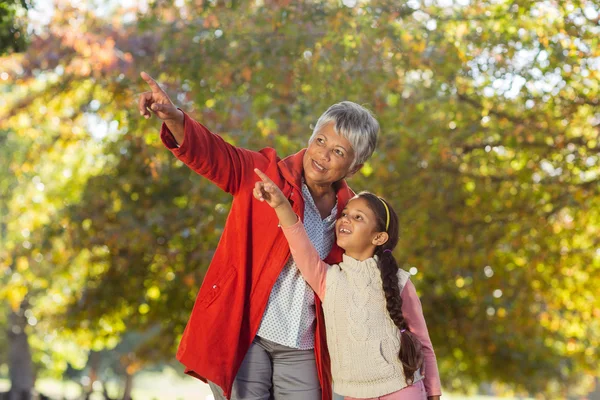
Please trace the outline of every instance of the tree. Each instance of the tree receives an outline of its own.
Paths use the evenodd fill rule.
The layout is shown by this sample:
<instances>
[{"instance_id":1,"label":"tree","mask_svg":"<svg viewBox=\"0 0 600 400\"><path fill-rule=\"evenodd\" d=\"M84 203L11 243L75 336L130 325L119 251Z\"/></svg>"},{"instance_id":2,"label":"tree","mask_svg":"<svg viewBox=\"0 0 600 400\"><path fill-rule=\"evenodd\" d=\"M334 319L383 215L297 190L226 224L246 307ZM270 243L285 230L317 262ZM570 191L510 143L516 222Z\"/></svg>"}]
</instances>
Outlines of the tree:
<instances>
[{"instance_id":1,"label":"tree","mask_svg":"<svg viewBox=\"0 0 600 400\"><path fill-rule=\"evenodd\" d=\"M26 46L26 27L24 15L31 6L30 0L5 0L0 5L0 55L6 53L23 51Z\"/></svg>"},{"instance_id":2,"label":"tree","mask_svg":"<svg viewBox=\"0 0 600 400\"><path fill-rule=\"evenodd\" d=\"M45 309L41 300L32 312L62 341L97 350L114 347L125 330L157 329L159 334L138 346L132 368L172 356L227 215L230 198L183 167L159 143L157 122L140 120L135 104L135 95L144 89L137 72L143 68L161 81L179 106L233 143L254 149L270 146L287 155L303 146L318 115L333 103L346 98L370 106L381 122L383 136L376 155L350 183L356 189L368 189L392 200L404 226L397 254L420 290L445 387L469 392L482 382L494 384L495 391L546 393L557 399L584 389L597 374L600 301L594 293L598 283L598 112L598 4L572 0L555 3L520 1L480 1L441 7L434 1L385 2L271 2L184 2L176 6L158 1L132 19L132 10L118 10L109 22L59 3L51 34L34 38L23 60L13 60L8 85L21 84L0 111L0 127L28 150L12 156L11 170L17 178L5 215L8 242L1 257L7 291L31 297L57 295L61 302ZM45 185L42 201L34 202L40 182ZM35 285L47 285L45 292L35 292ZM25 278L15 281L15 271Z\"/></svg>"}]
</instances>

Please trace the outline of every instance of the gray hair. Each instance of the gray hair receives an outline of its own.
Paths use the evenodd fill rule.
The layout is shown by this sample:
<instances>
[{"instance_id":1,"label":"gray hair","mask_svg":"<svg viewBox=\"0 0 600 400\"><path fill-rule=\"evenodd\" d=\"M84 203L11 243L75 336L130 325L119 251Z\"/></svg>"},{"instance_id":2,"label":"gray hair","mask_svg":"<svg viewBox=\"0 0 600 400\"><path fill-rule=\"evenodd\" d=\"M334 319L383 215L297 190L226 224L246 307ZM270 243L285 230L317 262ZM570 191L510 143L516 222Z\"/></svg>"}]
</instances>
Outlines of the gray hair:
<instances>
[{"instance_id":1,"label":"gray hair","mask_svg":"<svg viewBox=\"0 0 600 400\"><path fill-rule=\"evenodd\" d=\"M370 158L375 149L378 140L379 124L370 111L360 105L350 101L343 101L329 107L320 117L317 122L309 141L310 144L323 127L331 123L335 123L334 127L334 131L349 141L354 151L355 155L351 168L358 164L362 164Z\"/></svg>"}]
</instances>

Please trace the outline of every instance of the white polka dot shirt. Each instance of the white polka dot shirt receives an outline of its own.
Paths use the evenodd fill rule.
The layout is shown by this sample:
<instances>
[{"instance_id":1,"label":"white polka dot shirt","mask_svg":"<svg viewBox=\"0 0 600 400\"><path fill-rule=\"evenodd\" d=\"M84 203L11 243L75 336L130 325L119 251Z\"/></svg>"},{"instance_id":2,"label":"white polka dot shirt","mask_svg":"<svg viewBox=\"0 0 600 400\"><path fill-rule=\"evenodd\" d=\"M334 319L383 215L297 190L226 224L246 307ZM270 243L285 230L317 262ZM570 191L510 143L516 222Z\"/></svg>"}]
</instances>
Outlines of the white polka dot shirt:
<instances>
[{"instance_id":1,"label":"white polka dot shirt","mask_svg":"<svg viewBox=\"0 0 600 400\"><path fill-rule=\"evenodd\" d=\"M315 319L315 311L314 292L303 278L291 256L274 284L257 335L263 338L282 345L303 350L308 350L314 348ZM332 247L335 237L335 225L337 210L337 201L328 217L322 219L307 186L303 182L302 193L305 202L303 223L310 240L322 259L326 258Z\"/></svg>"}]
</instances>

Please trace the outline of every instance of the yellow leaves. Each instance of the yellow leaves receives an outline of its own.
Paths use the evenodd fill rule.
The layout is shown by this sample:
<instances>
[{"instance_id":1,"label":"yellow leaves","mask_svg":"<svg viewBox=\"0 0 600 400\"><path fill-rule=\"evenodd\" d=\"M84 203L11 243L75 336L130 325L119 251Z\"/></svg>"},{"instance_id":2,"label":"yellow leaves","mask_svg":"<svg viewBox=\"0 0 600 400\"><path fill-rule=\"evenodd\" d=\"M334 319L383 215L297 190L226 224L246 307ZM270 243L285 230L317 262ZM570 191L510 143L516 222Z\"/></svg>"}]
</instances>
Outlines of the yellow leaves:
<instances>
[{"instance_id":1,"label":"yellow leaves","mask_svg":"<svg viewBox=\"0 0 600 400\"><path fill-rule=\"evenodd\" d=\"M463 359L464 355L463 351L459 348L454 348L452 352L453 356L457 359L459 360Z\"/></svg>"},{"instance_id":2,"label":"yellow leaves","mask_svg":"<svg viewBox=\"0 0 600 400\"><path fill-rule=\"evenodd\" d=\"M574 339L570 339L568 342L566 347L567 353L573 353L581 346L578 346L576 341Z\"/></svg>"},{"instance_id":3,"label":"yellow leaves","mask_svg":"<svg viewBox=\"0 0 600 400\"><path fill-rule=\"evenodd\" d=\"M470 60L466 52L461 49L463 48L456 46L454 49L455 53L458 57L458 59L463 63L465 63Z\"/></svg>"},{"instance_id":4,"label":"yellow leaves","mask_svg":"<svg viewBox=\"0 0 600 400\"><path fill-rule=\"evenodd\" d=\"M32 171L32 164L28 162L24 162L21 166L20 164L20 172L23 173L28 173ZM16 165L13 171L18 172L18 168Z\"/></svg>"},{"instance_id":5,"label":"yellow leaves","mask_svg":"<svg viewBox=\"0 0 600 400\"><path fill-rule=\"evenodd\" d=\"M550 317L548 312L543 312L539 314L539 319L542 326L546 326L548 325L550 321Z\"/></svg>"},{"instance_id":6,"label":"yellow leaves","mask_svg":"<svg viewBox=\"0 0 600 400\"><path fill-rule=\"evenodd\" d=\"M507 313L506 309L502 307L501 307L497 309L496 315L500 318L505 318Z\"/></svg>"},{"instance_id":7,"label":"yellow leaves","mask_svg":"<svg viewBox=\"0 0 600 400\"><path fill-rule=\"evenodd\" d=\"M544 27L538 27L540 28L536 29L536 33L538 40L542 45L542 47L547 48L550 42L550 41L544 29ZM563 43L563 46L567 44L568 43ZM563 40L560 41L563 42Z\"/></svg>"},{"instance_id":8,"label":"yellow leaves","mask_svg":"<svg viewBox=\"0 0 600 400\"><path fill-rule=\"evenodd\" d=\"M87 218L89 219L84 219L84 221L82 221L82 228L86 231L88 231L92 225L92 223L91 219Z\"/></svg>"},{"instance_id":9,"label":"yellow leaves","mask_svg":"<svg viewBox=\"0 0 600 400\"><path fill-rule=\"evenodd\" d=\"M17 274L13 274L11 283L16 284L5 287L7 293L4 293L12 311L16 312L19 310L20 306L28 292L28 290L20 276L15 279Z\"/></svg>"},{"instance_id":10,"label":"yellow leaves","mask_svg":"<svg viewBox=\"0 0 600 400\"><path fill-rule=\"evenodd\" d=\"M31 116L27 113L20 113L16 116L15 127L16 128L26 128L31 127L32 121L32 120Z\"/></svg>"},{"instance_id":11,"label":"yellow leaves","mask_svg":"<svg viewBox=\"0 0 600 400\"><path fill-rule=\"evenodd\" d=\"M148 313L150 309L149 305L146 303L141 303L138 308L138 312L142 315L144 315Z\"/></svg>"},{"instance_id":12,"label":"yellow leaves","mask_svg":"<svg viewBox=\"0 0 600 400\"><path fill-rule=\"evenodd\" d=\"M180 197L175 197L173 200L173 204L177 206L178 208L183 209L188 206L189 198L188 196L178 196Z\"/></svg>"},{"instance_id":13,"label":"yellow leaves","mask_svg":"<svg viewBox=\"0 0 600 400\"><path fill-rule=\"evenodd\" d=\"M159 298L161 293L160 289L157 286L153 286L149 288L146 293L146 296L148 299L155 300Z\"/></svg>"},{"instance_id":14,"label":"yellow leaves","mask_svg":"<svg viewBox=\"0 0 600 400\"><path fill-rule=\"evenodd\" d=\"M510 168L511 168L515 171L519 171L523 169L526 166L527 160L523 159L515 159L510 162Z\"/></svg>"},{"instance_id":15,"label":"yellow leaves","mask_svg":"<svg viewBox=\"0 0 600 400\"><path fill-rule=\"evenodd\" d=\"M91 277L98 276L102 276L103 273L108 270L108 266L107 263L103 262L93 262L95 263L90 263L89 268L90 272L89 273Z\"/></svg>"},{"instance_id":16,"label":"yellow leaves","mask_svg":"<svg viewBox=\"0 0 600 400\"><path fill-rule=\"evenodd\" d=\"M386 99L387 104L391 107L395 107L398 105L400 97L398 94L390 93L387 94Z\"/></svg>"},{"instance_id":17,"label":"yellow leaves","mask_svg":"<svg viewBox=\"0 0 600 400\"><path fill-rule=\"evenodd\" d=\"M527 259L523 257L517 256L518 257L514 257L514 262L517 266L522 267L526 265L527 263Z\"/></svg>"},{"instance_id":18,"label":"yellow leaves","mask_svg":"<svg viewBox=\"0 0 600 400\"><path fill-rule=\"evenodd\" d=\"M403 30L401 36L402 41L406 43L411 43L416 38L407 30Z\"/></svg>"},{"instance_id":19,"label":"yellow leaves","mask_svg":"<svg viewBox=\"0 0 600 400\"><path fill-rule=\"evenodd\" d=\"M220 133L222 134L220 136L228 143L234 146L236 146L237 141L236 140L232 135L224 133Z\"/></svg>"},{"instance_id":20,"label":"yellow leaves","mask_svg":"<svg viewBox=\"0 0 600 400\"><path fill-rule=\"evenodd\" d=\"M27 257L21 256L22 257L18 257L16 261L17 271L21 272L21 273L25 271L29 268L29 262Z\"/></svg>"},{"instance_id":21,"label":"yellow leaves","mask_svg":"<svg viewBox=\"0 0 600 400\"><path fill-rule=\"evenodd\" d=\"M357 46L357 42L359 38L353 35L347 34L342 38L342 42L347 49L355 49Z\"/></svg>"},{"instance_id":22,"label":"yellow leaves","mask_svg":"<svg viewBox=\"0 0 600 400\"><path fill-rule=\"evenodd\" d=\"M413 52L419 54L424 52L427 46L427 42L426 42L423 40L418 40L420 41L413 42L411 47Z\"/></svg>"},{"instance_id":23,"label":"yellow leaves","mask_svg":"<svg viewBox=\"0 0 600 400\"><path fill-rule=\"evenodd\" d=\"M457 38L457 39L461 39L468 31L468 27L466 22L463 22L459 24L458 25L455 29L455 34Z\"/></svg>"},{"instance_id":24,"label":"yellow leaves","mask_svg":"<svg viewBox=\"0 0 600 400\"><path fill-rule=\"evenodd\" d=\"M263 118L265 119L261 119L257 122L257 126L260 132L263 137L266 137L275 133L277 132L278 126L277 122L273 119L269 118Z\"/></svg>"},{"instance_id":25,"label":"yellow leaves","mask_svg":"<svg viewBox=\"0 0 600 400\"><path fill-rule=\"evenodd\" d=\"M465 183L465 188L468 192L472 192L474 191L476 186L474 181L469 181Z\"/></svg>"},{"instance_id":26,"label":"yellow leaves","mask_svg":"<svg viewBox=\"0 0 600 400\"><path fill-rule=\"evenodd\" d=\"M572 339L569 341L573 341L573 338L584 338L586 333L586 326L579 321L580 320L574 320L576 321L572 321L567 325L566 325L564 330L565 336L569 337Z\"/></svg>"},{"instance_id":27,"label":"yellow leaves","mask_svg":"<svg viewBox=\"0 0 600 400\"><path fill-rule=\"evenodd\" d=\"M122 202L120 197L117 197L113 199L112 208L113 212L118 213L122 208Z\"/></svg>"},{"instance_id":28,"label":"yellow leaves","mask_svg":"<svg viewBox=\"0 0 600 400\"><path fill-rule=\"evenodd\" d=\"M365 162L365 163L361 169L360 171L363 176L368 177L372 175L374 171L372 166L370 162Z\"/></svg>"},{"instance_id":29,"label":"yellow leaves","mask_svg":"<svg viewBox=\"0 0 600 400\"><path fill-rule=\"evenodd\" d=\"M105 345L104 346L104 341L102 337L97 337L93 339L92 338L91 349L94 351L100 351L104 349Z\"/></svg>"}]
</instances>

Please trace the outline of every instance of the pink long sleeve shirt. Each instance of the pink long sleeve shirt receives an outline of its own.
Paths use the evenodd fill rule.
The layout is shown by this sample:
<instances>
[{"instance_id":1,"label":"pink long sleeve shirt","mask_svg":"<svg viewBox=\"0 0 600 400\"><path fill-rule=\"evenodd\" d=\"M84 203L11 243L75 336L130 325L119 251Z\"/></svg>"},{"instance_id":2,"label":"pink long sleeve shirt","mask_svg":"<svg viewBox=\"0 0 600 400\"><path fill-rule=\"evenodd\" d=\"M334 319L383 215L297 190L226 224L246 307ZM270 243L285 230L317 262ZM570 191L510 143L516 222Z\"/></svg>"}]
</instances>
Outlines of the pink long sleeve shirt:
<instances>
[{"instance_id":1,"label":"pink long sleeve shirt","mask_svg":"<svg viewBox=\"0 0 600 400\"><path fill-rule=\"evenodd\" d=\"M355 262L351 257L344 256L344 261L338 265L329 265L322 261L307 235L302 223L299 220L296 224L282 229L289 243L291 252L297 266L304 278L325 305L335 299L325 299L328 285L327 279L328 271L333 267L335 272L348 261ZM410 280L406 278L401 293L403 302L402 307L403 314L410 331L419 339L422 345L424 356L424 366L425 376L423 380L425 387L428 396L442 395L436 358L429 335L421 304L414 286ZM325 316L327 328L329 324L326 311ZM335 351L330 343L330 352ZM340 337L338 341L344 341L345 337ZM328 343L333 339L329 336ZM358 396L362 398L371 396ZM334 375L334 386L336 379Z\"/></svg>"}]
</instances>

